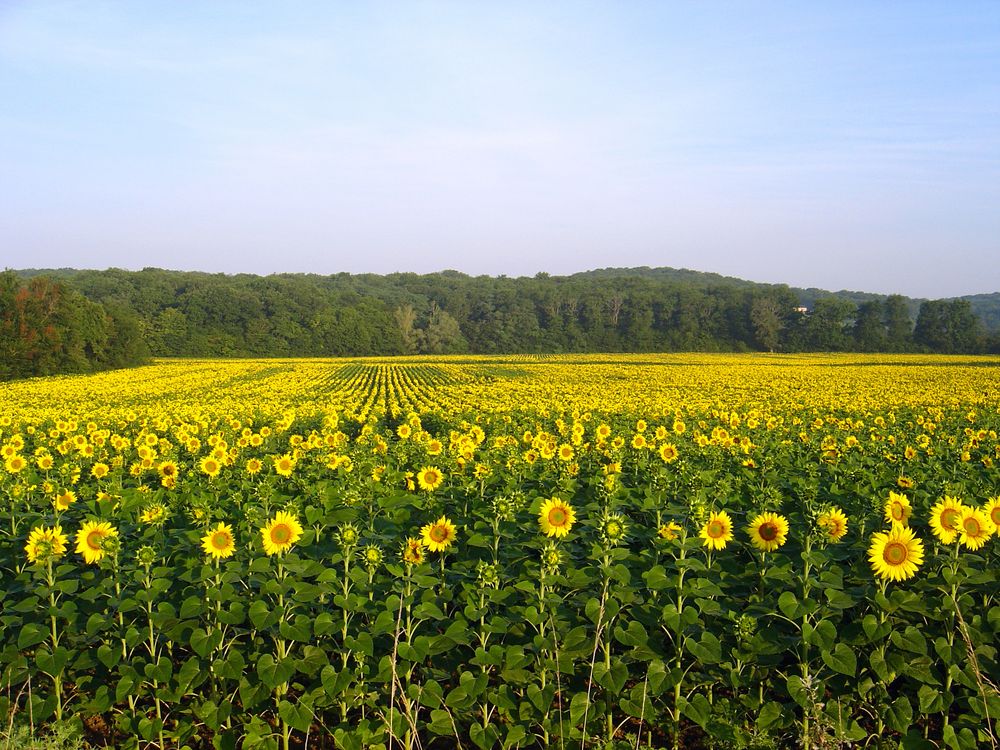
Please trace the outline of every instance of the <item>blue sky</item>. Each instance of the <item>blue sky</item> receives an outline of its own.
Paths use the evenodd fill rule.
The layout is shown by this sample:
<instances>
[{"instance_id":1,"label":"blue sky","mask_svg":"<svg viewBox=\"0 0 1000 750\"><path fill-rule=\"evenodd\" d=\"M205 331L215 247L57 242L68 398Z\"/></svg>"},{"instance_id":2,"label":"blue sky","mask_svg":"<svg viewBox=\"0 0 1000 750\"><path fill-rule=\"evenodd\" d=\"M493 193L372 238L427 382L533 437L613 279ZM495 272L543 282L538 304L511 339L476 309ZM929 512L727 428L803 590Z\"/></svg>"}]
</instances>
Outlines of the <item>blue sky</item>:
<instances>
[{"instance_id":1,"label":"blue sky","mask_svg":"<svg viewBox=\"0 0 1000 750\"><path fill-rule=\"evenodd\" d=\"M1000 290L1000 2L478 2L63 2L0 0L0 267L160 267L234 273L435 271L450 268L473 274L559 274L610 266L674 266L801 286L902 293L929 298Z\"/></svg>"}]
</instances>

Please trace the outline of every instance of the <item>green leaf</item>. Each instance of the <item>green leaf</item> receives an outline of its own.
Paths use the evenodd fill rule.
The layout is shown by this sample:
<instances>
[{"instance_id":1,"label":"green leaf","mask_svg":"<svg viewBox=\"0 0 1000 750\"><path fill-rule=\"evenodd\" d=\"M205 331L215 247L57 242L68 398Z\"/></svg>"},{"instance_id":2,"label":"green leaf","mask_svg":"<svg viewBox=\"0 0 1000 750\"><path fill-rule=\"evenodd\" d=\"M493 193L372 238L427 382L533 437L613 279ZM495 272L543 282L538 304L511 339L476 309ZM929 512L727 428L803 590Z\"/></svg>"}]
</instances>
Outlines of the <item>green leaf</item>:
<instances>
[{"instance_id":1,"label":"green leaf","mask_svg":"<svg viewBox=\"0 0 1000 750\"><path fill-rule=\"evenodd\" d=\"M201 657L206 658L221 644L222 636L221 631L213 630L210 634L201 628L196 628L191 634L189 643L193 651Z\"/></svg>"},{"instance_id":2,"label":"green leaf","mask_svg":"<svg viewBox=\"0 0 1000 750\"><path fill-rule=\"evenodd\" d=\"M892 631L890 638L894 645L909 652L920 655L926 655L928 651L927 642L922 633L915 626L909 625L901 633L898 629Z\"/></svg>"},{"instance_id":3,"label":"green leaf","mask_svg":"<svg viewBox=\"0 0 1000 750\"><path fill-rule=\"evenodd\" d=\"M655 565L642 575L646 585L651 591L659 591L669 587L674 583L666 576L665 569L660 565Z\"/></svg>"},{"instance_id":4,"label":"green leaf","mask_svg":"<svg viewBox=\"0 0 1000 750\"><path fill-rule=\"evenodd\" d=\"M478 723L473 723L469 728L470 737L475 745L483 750L490 750L499 740L499 733L494 725L489 724L485 727Z\"/></svg>"},{"instance_id":5,"label":"green leaf","mask_svg":"<svg viewBox=\"0 0 1000 750\"><path fill-rule=\"evenodd\" d=\"M895 701L890 704L886 713L886 724L892 729L900 733L906 732L909 728L912 722L913 717L912 712L912 707L907 697L902 695L897 697Z\"/></svg>"},{"instance_id":6,"label":"green leaf","mask_svg":"<svg viewBox=\"0 0 1000 750\"><path fill-rule=\"evenodd\" d=\"M17 646L18 650L25 650L46 640L50 634L48 630L42 626L34 623L29 623L24 625L21 629L17 639Z\"/></svg>"},{"instance_id":7,"label":"green leaf","mask_svg":"<svg viewBox=\"0 0 1000 750\"><path fill-rule=\"evenodd\" d=\"M427 726L428 730L434 734L441 735L454 735L454 726L450 715L446 710L440 709L433 709L430 716L431 720Z\"/></svg>"},{"instance_id":8,"label":"green leaf","mask_svg":"<svg viewBox=\"0 0 1000 750\"><path fill-rule=\"evenodd\" d=\"M272 690L285 683L289 682L294 673L294 667L286 660L276 660L274 656L270 654L265 654L260 657L257 667L257 673L265 685Z\"/></svg>"},{"instance_id":9,"label":"green leaf","mask_svg":"<svg viewBox=\"0 0 1000 750\"><path fill-rule=\"evenodd\" d=\"M919 711L923 714L935 713L940 710L941 698L939 691L925 684L918 689L918 701Z\"/></svg>"},{"instance_id":10,"label":"green leaf","mask_svg":"<svg viewBox=\"0 0 1000 750\"><path fill-rule=\"evenodd\" d=\"M106 644L102 644L97 650L98 659L109 669L113 668L118 663L121 658L121 648L113 648Z\"/></svg>"},{"instance_id":11,"label":"green leaf","mask_svg":"<svg viewBox=\"0 0 1000 750\"><path fill-rule=\"evenodd\" d=\"M527 737L527 733L524 727L518 724L515 724L510 726L502 744L505 750L521 745Z\"/></svg>"},{"instance_id":12,"label":"green leaf","mask_svg":"<svg viewBox=\"0 0 1000 750\"><path fill-rule=\"evenodd\" d=\"M856 602L854 598L844 591L836 588L827 588L824 593L830 607L834 609L847 609L854 606Z\"/></svg>"},{"instance_id":13,"label":"green leaf","mask_svg":"<svg viewBox=\"0 0 1000 750\"><path fill-rule=\"evenodd\" d=\"M620 695L623 690L628 678L628 670L625 664L619 659L613 657L610 669L602 662L599 662L594 665L594 680L602 687L614 696Z\"/></svg>"},{"instance_id":14,"label":"green leaf","mask_svg":"<svg viewBox=\"0 0 1000 750\"><path fill-rule=\"evenodd\" d=\"M696 641L692 638L687 641L687 647L691 654L703 664L714 664L721 661L722 655L721 644L718 638L710 632L705 631L699 641Z\"/></svg>"},{"instance_id":15,"label":"green leaf","mask_svg":"<svg viewBox=\"0 0 1000 750\"><path fill-rule=\"evenodd\" d=\"M693 696L690 700L681 697L679 702L682 714L703 728L707 725L712 713L711 705L708 701L707 697L699 693Z\"/></svg>"},{"instance_id":16,"label":"green leaf","mask_svg":"<svg viewBox=\"0 0 1000 750\"><path fill-rule=\"evenodd\" d=\"M812 701L805 687L801 676L797 675L790 675L786 681L786 688L791 698L799 705L804 708L810 708Z\"/></svg>"},{"instance_id":17,"label":"green leaf","mask_svg":"<svg viewBox=\"0 0 1000 750\"><path fill-rule=\"evenodd\" d=\"M271 620L271 612L266 603L260 599L256 599L251 605L248 612L250 620L254 627L258 629L263 629L267 627Z\"/></svg>"},{"instance_id":18,"label":"green leaf","mask_svg":"<svg viewBox=\"0 0 1000 750\"><path fill-rule=\"evenodd\" d=\"M278 707L278 713L282 720L291 727L301 732L305 732L309 730L312 723L313 715L310 709L300 703L292 703L287 700L280 700Z\"/></svg>"},{"instance_id":19,"label":"green leaf","mask_svg":"<svg viewBox=\"0 0 1000 750\"><path fill-rule=\"evenodd\" d=\"M790 619L795 619L799 609L798 601L794 593L785 590L778 598L778 607L784 616Z\"/></svg>"},{"instance_id":20,"label":"green leaf","mask_svg":"<svg viewBox=\"0 0 1000 750\"><path fill-rule=\"evenodd\" d=\"M830 668L840 673L851 677L855 676L857 667L855 654L845 643L839 643L830 651L825 650L821 652L821 657L824 663Z\"/></svg>"},{"instance_id":21,"label":"green leaf","mask_svg":"<svg viewBox=\"0 0 1000 750\"><path fill-rule=\"evenodd\" d=\"M769 701L763 705L757 714L756 725L759 729L763 730L770 726L782 716L782 705L774 701Z\"/></svg>"},{"instance_id":22,"label":"green leaf","mask_svg":"<svg viewBox=\"0 0 1000 750\"><path fill-rule=\"evenodd\" d=\"M579 726L583 720L584 716L587 712L589 705L589 700L586 692L578 692L572 698L570 704L570 722L575 726Z\"/></svg>"}]
</instances>

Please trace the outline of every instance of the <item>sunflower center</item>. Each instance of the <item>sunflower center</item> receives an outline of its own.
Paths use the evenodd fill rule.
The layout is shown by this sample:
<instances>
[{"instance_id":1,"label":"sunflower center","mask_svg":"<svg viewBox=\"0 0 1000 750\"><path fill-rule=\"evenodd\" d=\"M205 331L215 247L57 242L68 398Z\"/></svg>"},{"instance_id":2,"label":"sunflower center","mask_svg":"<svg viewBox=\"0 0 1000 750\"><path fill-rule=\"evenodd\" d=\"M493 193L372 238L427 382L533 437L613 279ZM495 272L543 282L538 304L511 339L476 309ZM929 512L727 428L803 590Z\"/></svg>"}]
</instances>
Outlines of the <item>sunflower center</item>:
<instances>
[{"instance_id":1,"label":"sunflower center","mask_svg":"<svg viewBox=\"0 0 1000 750\"><path fill-rule=\"evenodd\" d=\"M722 538L725 534L726 529L724 524L718 520L711 520L707 527L707 532L708 536L715 539Z\"/></svg>"},{"instance_id":2,"label":"sunflower center","mask_svg":"<svg viewBox=\"0 0 1000 750\"><path fill-rule=\"evenodd\" d=\"M448 539L448 529L443 525L435 525L430 528L429 534L430 538L437 543L442 543Z\"/></svg>"},{"instance_id":3,"label":"sunflower center","mask_svg":"<svg viewBox=\"0 0 1000 750\"><path fill-rule=\"evenodd\" d=\"M906 546L899 542L891 542L884 547L883 554L883 558L886 563L893 566L897 566L906 562L908 555L908 551Z\"/></svg>"},{"instance_id":4,"label":"sunflower center","mask_svg":"<svg viewBox=\"0 0 1000 750\"><path fill-rule=\"evenodd\" d=\"M270 535L271 540L274 544L281 545L288 544L291 537L291 530L289 526L285 524L278 524L271 528Z\"/></svg>"},{"instance_id":5,"label":"sunflower center","mask_svg":"<svg viewBox=\"0 0 1000 750\"><path fill-rule=\"evenodd\" d=\"M549 524L556 527L560 527L566 524L568 516L565 510L560 507L553 507L548 514L548 520Z\"/></svg>"},{"instance_id":6,"label":"sunflower center","mask_svg":"<svg viewBox=\"0 0 1000 750\"><path fill-rule=\"evenodd\" d=\"M898 503L894 503L891 508L891 515L894 520L899 521L904 520L904 510L902 505Z\"/></svg>"},{"instance_id":7,"label":"sunflower center","mask_svg":"<svg viewBox=\"0 0 1000 750\"><path fill-rule=\"evenodd\" d=\"M86 538L86 545L93 550L101 550L101 541L104 535L97 531L91 531Z\"/></svg>"},{"instance_id":8,"label":"sunflower center","mask_svg":"<svg viewBox=\"0 0 1000 750\"><path fill-rule=\"evenodd\" d=\"M765 522L759 527L758 532L761 538L765 541L774 541L778 536L779 531L776 525L772 522Z\"/></svg>"},{"instance_id":9,"label":"sunflower center","mask_svg":"<svg viewBox=\"0 0 1000 750\"><path fill-rule=\"evenodd\" d=\"M428 484L434 484L438 481L438 477L437 473L432 471L428 471L425 476L425 482Z\"/></svg>"},{"instance_id":10,"label":"sunflower center","mask_svg":"<svg viewBox=\"0 0 1000 750\"><path fill-rule=\"evenodd\" d=\"M966 535L970 537L978 537L982 530L978 521L975 517L971 516L964 519L962 523L962 526Z\"/></svg>"},{"instance_id":11,"label":"sunflower center","mask_svg":"<svg viewBox=\"0 0 1000 750\"><path fill-rule=\"evenodd\" d=\"M220 550L227 549L230 543L230 536L225 532L217 532L211 537L211 542L214 548Z\"/></svg>"},{"instance_id":12,"label":"sunflower center","mask_svg":"<svg viewBox=\"0 0 1000 750\"><path fill-rule=\"evenodd\" d=\"M949 508L942 511L940 517L940 522L943 528L954 531L960 519L959 511Z\"/></svg>"},{"instance_id":13,"label":"sunflower center","mask_svg":"<svg viewBox=\"0 0 1000 750\"><path fill-rule=\"evenodd\" d=\"M1000 526L1000 505L996 505L998 506L993 507L989 516L995 525Z\"/></svg>"}]
</instances>

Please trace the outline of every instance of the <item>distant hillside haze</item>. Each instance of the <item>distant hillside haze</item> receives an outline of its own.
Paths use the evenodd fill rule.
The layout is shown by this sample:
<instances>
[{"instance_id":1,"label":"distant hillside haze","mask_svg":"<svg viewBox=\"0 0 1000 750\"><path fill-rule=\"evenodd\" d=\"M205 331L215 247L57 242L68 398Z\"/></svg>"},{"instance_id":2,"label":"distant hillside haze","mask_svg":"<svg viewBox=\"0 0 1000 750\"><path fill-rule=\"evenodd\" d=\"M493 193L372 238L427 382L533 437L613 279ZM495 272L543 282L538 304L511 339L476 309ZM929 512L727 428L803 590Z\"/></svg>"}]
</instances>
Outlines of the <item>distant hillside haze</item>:
<instances>
[{"instance_id":1,"label":"distant hillside haze","mask_svg":"<svg viewBox=\"0 0 1000 750\"><path fill-rule=\"evenodd\" d=\"M135 322L145 347L156 356L240 357L393 355L398 354L695 351L830 351L971 353L1000 351L1000 293L941 300L915 300L905 296L790 288L679 268L603 268L565 276L504 277L470 276L451 270L437 273L225 275L146 268L142 271L53 269L14 271L22 281L43 277Z\"/></svg>"}]
</instances>

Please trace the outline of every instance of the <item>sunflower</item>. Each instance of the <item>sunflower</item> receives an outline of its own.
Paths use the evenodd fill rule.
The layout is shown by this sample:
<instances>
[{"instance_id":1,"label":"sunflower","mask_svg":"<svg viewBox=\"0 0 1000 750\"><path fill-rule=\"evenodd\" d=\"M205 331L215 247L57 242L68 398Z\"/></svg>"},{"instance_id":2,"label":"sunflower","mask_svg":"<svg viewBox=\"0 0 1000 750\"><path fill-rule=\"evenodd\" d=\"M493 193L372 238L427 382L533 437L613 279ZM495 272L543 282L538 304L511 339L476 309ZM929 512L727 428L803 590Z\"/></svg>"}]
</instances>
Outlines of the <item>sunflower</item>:
<instances>
[{"instance_id":1,"label":"sunflower","mask_svg":"<svg viewBox=\"0 0 1000 750\"><path fill-rule=\"evenodd\" d=\"M784 544L787 539L789 528L788 520L780 515L768 512L759 514L752 520L747 529L754 547L767 552L775 551Z\"/></svg>"},{"instance_id":2,"label":"sunflower","mask_svg":"<svg viewBox=\"0 0 1000 750\"><path fill-rule=\"evenodd\" d=\"M442 515L439 519L422 527L421 532L423 545L433 552L443 552L454 542L457 534L456 526L446 516Z\"/></svg>"},{"instance_id":3,"label":"sunflower","mask_svg":"<svg viewBox=\"0 0 1000 750\"><path fill-rule=\"evenodd\" d=\"M61 526L57 525L50 528L42 526L35 527L30 533L25 548L28 560L30 563L43 562L60 557L64 554L67 548L68 538L62 532Z\"/></svg>"},{"instance_id":4,"label":"sunflower","mask_svg":"<svg viewBox=\"0 0 1000 750\"><path fill-rule=\"evenodd\" d=\"M990 521L994 526L997 532L1000 533L1000 496L988 499L981 509L983 513Z\"/></svg>"},{"instance_id":5,"label":"sunflower","mask_svg":"<svg viewBox=\"0 0 1000 750\"><path fill-rule=\"evenodd\" d=\"M724 510L717 513L713 511L704 525L699 535L704 540L703 544L711 549L723 550L727 542L733 539L733 526L731 518Z\"/></svg>"},{"instance_id":6,"label":"sunflower","mask_svg":"<svg viewBox=\"0 0 1000 750\"><path fill-rule=\"evenodd\" d=\"M622 541L628 530L628 524L624 516L619 513L607 513L601 521L600 530L601 535L606 544L610 545L614 545Z\"/></svg>"},{"instance_id":7,"label":"sunflower","mask_svg":"<svg viewBox=\"0 0 1000 750\"><path fill-rule=\"evenodd\" d=\"M367 545L361 552L361 557L367 567L371 569L377 568L383 562L383 554L381 548L376 545Z\"/></svg>"},{"instance_id":8,"label":"sunflower","mask_svg":"<svg viewBox=\"0 0 1000 750\"><path fill-rule=\"evenodd\" d=\"M961 501L953 497L946 495L943 499L933 506L930 512L929 524L934 535L944 544L953 544L960 530L959 525L965 508Z\"/></svg>"},{"instance_id":9,"label":"sunflower","mask_svg":"<svg viewBox=\"0 0 1000 750\"><path fill-rule=\"evenodd\" d=\"M566 502L558 498L551 498L543 502L539 510L538 520L543 534L549 537L565 537L569 532L576 519L574 509Z\"/></svg>"},{"instance_id":10,"label":"sunflower","mask_svg":"<svg viewBox=\"0 0 1000 750\"><path fill-rule=\"evenodd\" d=\"M678 451L675 445L671 443L663 443L659 449L659 457L666 463L671 463L678 459Z\"/></svg>"},{"instance_id":11,"label":"sunflower","mask_svg":"<svg viewBox=\"0 0 1000 750\"><path fill-rule=\"evenodd\" d=\"M246 462L245 467L246 473L252 476L258 474L262 469L262 462L256 458L251 458Z\"/></svg>"},{"instance_id":12,"label":"sunflower","mask_svg":"<svg viewBox=\"0 0 1000 750\"><path fill-rule=\"evenodd\" d=\"M76 502L77 498L75 493L71 490L65 490L53 499L53 505L57 511L64 511L68 509L70 505Z\"/></svg>"},{"instance_id":13,"label":"sunflower","mask_svg":"<svg viewBox=\"0 0 1000 750\"><path fill-rule=\"evenodd\" d=\"M117 536L117 530L108 522L86 521L76 534L76 552L84 556L86 564L96 564L105 556L106 539Z\"/></svg>"},{"instance_id":14,"label":"sunflower","mask_svg":"<svg viewBox=\"0 0 1000 750\"><path fill-rule=\"evenodd\" d=\"M266 554L270 555L281 554L286 551L302 537L303 529L294 515L280 510L261 530L263 547Z\"/></svg>"},{"instance_id":15,"label":"sunflower","mask_svg":"<svg viewBox=\"0 0 1000 750\"><path fill-rule=\"evenodd\" d=\"M438 488L443 483L443 475L441 471L435 467L434 466L424 467L417 473L417 483L421 489L429 492Z\"/></svg>"},{"instance_id":16,"label":"sunflower","mask_svg":"<svg viewBox=\"0 0 1000 750\"><path fill-rule=\"evenodd\" d=\"M566 462L571 461L575 455L573 447L570 444L564 443L558 447L558 456L561 461Z\"/></svg>"},{"instance_id":17,"label":"sunflower","mask_svg":"<svg viewBox=\"0 0 1000 750\"><path fill-rule=\"evenodd\" d=\"M658 530L659 537L667 541L672 541L677 539L682 529L680 525L673 521L661 525Z\"/></svg>"},{"instance_id":18,"label":"sunflower","mask_svg":"<svg viewBox=\"0 0 1000 750\"><path fill-rule=\"evenodd\" d=\"M166 520L166 509L161 503L156 503L147 507L140 515L139 519L142 523L151 525Z\"/></svg>"},{"instance_id":19,"label":"sunflower","mask_svg":"<svg viewBox=\"0 0 1000 750\"><path fill-rule=\"evenodd\" d=\"M15 453L5 460L5 468L10 473L17 473L24 469L27 465L27 461L21 456Z\"/></svg>"},{"instance_id":20,"label":"sunflower","mask_svg":"<svg viewBox=\"0 0 1000 750\"><path fill-rule=\"evenodd\" d=\"M94 478L99 480L108 475L109 471L108 465L103 463L95 463L91 469L91 473Z\"/></svg>"},{"instance_id":21,"label":"sunflower","mask_svg":"<svg viewBox=\"0 0 1000 750\"><path fill-rule=\"evenodd\" d=\"M199 467L202 472L211 478L215 478L219 474L222 467L219 460L210 455L202 458L199 464Z\"/></svg>"},{"instance_id":22,"label":"sunflower","mask_svg":"<svg viewBox=\"0 0 1000 750\"><path fill-rule=\"evenodd\" d=\"M277 474L284 477L290 477L295 469L296 461L290 454L284 454L274 458L274 469Z\"/></svg>"},{"instance_id":23,"label":"sunflower","mask_svg":"<svg viewBox=\"0 0 1000 750\"><path fill-rule=\"evenodd\" d=\"M897 479L897 484L900 488L905 489L913 489L915 486L915 482L910 478L904 475L900 475Z\"/></svg>"},{"instance_id":24,"label":"sunflower","mask_svg":"<svg viewBox=\"0 0 1000 750\"><path fill-rule=\"evenodd\" d=\"M884 515L886 522L896 525L907 525L912 509L909 499L903 495L890 490L888 499L885 504L884 509Z\"/></svg>"},{"instance_id":25,"label":"sunflower","mask_svg":"<svg viewBox=\"0 0 1000 750\"><path fill-rule=\"evenodd\" d=\"M172 461L163 461L157 466L160 476L164 479L171 478L176 479L178 472L178 467L176 463Z\"/></svg>"},{"instance_id":26,"label":"sunflower","mask_svg":"<svg viewBox=\"0 0 1000 750\"><path fill-rule=\"evenodd\" d=\"M868 551L870 564L874 573L884 580L903 580L913 577L923 562L924 550L922 541L916 537L912 529L899 525L895 525L888 533L882 532L874 534Z\"/></svg>"},{"instance_id":27,"label":"sunflower","mask_svg":"<svg viewBox=\"0 0 1000 750\"><path fill-rule=\"evenodd\" d=\"M422 563L424 559L424 548L422 539L416 537L412 537L406 539L402 546L402 557L405 563L412 565L418 565Z\"/></svg>"},{"instance_id":28,"label":"sunflower","mask_svg":"<svg viewBox=\"0 0 1000 750\"><path fill-rule=\"evenodd\" d=\"M982 547L993 533L995 528L991 521L979 508L967 508L963 510L959 525L960 540L963 545L972 550L976 550Z\"/></svg>"},{"instance_id":29,"label":"sunflower","mask_svg":"<svg viewBox=\"0 0 1000 750\"><path fill-rule=\"evenodd\" d=\"M214 529L209 529L205 536L201 538L202 548L206 554L217 559L227 558L233 555L235 551L235 543L232 527L220 521Z\"/></svg>"},{"instance_id":30,"label":"sunflower","mask_svg":"<svg viewBox=\"0 0 1000 750\"><path fill-rule=\"evenodd\" d=\"M817 524L823 531L828 541L836 543L847 533L848 521L847 517L839 507L833 507L821 514L817 520Z\"/></svg>"}]
</instances>

